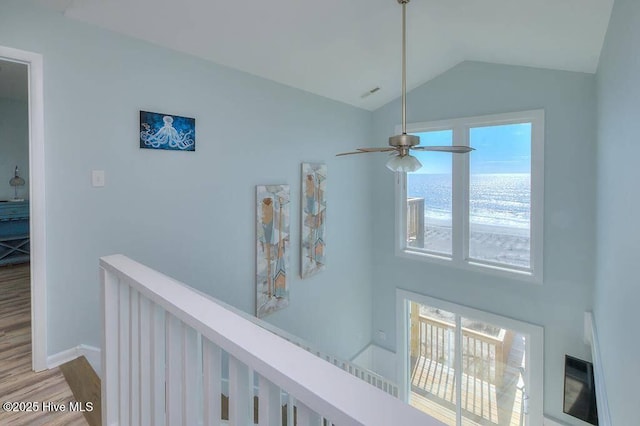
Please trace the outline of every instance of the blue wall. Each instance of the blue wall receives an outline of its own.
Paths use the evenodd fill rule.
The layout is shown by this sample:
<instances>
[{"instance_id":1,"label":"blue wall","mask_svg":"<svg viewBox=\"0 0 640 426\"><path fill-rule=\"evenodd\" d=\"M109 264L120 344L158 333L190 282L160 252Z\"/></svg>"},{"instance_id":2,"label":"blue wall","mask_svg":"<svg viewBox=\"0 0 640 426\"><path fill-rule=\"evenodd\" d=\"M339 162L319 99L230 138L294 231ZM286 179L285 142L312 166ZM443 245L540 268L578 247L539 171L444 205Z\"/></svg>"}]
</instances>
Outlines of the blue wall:
<instances>
[{"instance_id":1,"label":"blue wall","mask_svg":"<svg viewBox=\"0 0 640 426\"><path fill-rule=\"evenodd\" d=\"M544 347L544 405L546 414L570 423L575 423L574 419L562 413L563 372L565 353L587 359L590 353L583 341L583 312L591 308L594 275L595 183L596 112L595 79L594 75L470 62L465 62L408 94L408 123L544 108L546 114L545 175L544 284L540 285L396 257L394 253L394 175L384 167L385 158L381 155L374 166L373 185L375 194L374 223L374 272L373 331L384 330L388 339L375 343L395 351L395 312L393 303L397 287L543 326L545 334ZM374 140L383 146L400 121L400 102L395 101L374 112Z\"/></svg>"},{"instance_id":2,"label":"blue wall","mask_svg":"<svg viewBox=\"0 0 640 426\"><path fill-rule=\"evenodd\" d=\"M259 184L288 184L292 185L290 307L269 317L270 321L334 354L349 358L371 341L371 225L367 162L345 163L333 155L368 143L370 139L371 113L189 56L79 23L33 5L31 1L3 1L0 5L0 44L43 54L45 74L45 120L48 265L48 354L54 354L82 343L100 347L98 256L120 252L204 291L247 312L255 312L255 186ZM327 162L329 176L327 188L330 199L327 222L328 270L308 280L299 280L300 164L304 161ZM146 151L138 148L138 113L139 109L196 117L197 152ZM106 171L106 188L91 188L90 171L94 168Z\"/></svg>"},{"instance_id":3,"label":"blue wall","mask_svg":"<svg viewBox=\"0 0 640 426\"><path fill-rule=\"evenodd\" d=\"M28 106L26 101L12 99L0 98L0 200L6 200L14 197L14 188L9 185L9 181L14 175L15 166L19 166L19 174L25 181L25 186L18 188L18 198L28 198L29 172L29 147Z\"/></svg>"},{"instance_id":4,"label":"blue wall","mask_svg":"<svg viewBox=\"0 0 640 426\"><path fill-rule=\"evenodd\" d=\"M308 280L291 277L291 307L269 317L270 321L342 357L352 356L383 329L388 339L375 343L395 351L395 287L399 287L545 326L545 413L573 424L573 419L561 413L563 354L588 358L588 348L582 343L583 312L591 308L595 273L596 200L600 203L599 237L601 246L596 309L602 341L625 349L604 354L609 382L631 384L616 356L638 352L638 343L626 341L620 330L632 320L617 308L620 303L631 311L638 294L630 269L632 245L639 233L622 219L638 217L638 202L627 200L632 179L624 180L638 158L609 148L624 143L632 153L633 126L618 124L638 109L636 92L638 60L628 53L640 36L630 28L640 12L630 0L617 0L615 18L621 28L610 33L599 78L601 171L596 183L596 80L593 75L467 62L409 93L409 122L414 122L544 108L546 112L545 181L545 277L543 286L398 258L394 254L394 178L384 167L385 156L335 158L333 154L374 143L383 146L400 120L398 99L371 113L191 57L85 25L32 5L31 1L8 0L0 3L0 44L44 55L48 264L48 307L49 355L83 343L100 346L97 257L119 251L251 313L254 308L254 196L256 184L289 183L296 201L301 161L325 161L329 167L328 270ZM139 109L196 117L197 151L193 153L141 150L137 147ZM298 273L299 203L292 204L292 271ZM634 395L626 387L610 396L618 414ZM90 170L106 170L106 188L96 189L90 186ZM594 191L597 182L601 190L598 200Z\"/></svg>"},{"instance_id":5,"label":"blue wall","mask_svg":"<svg viewBox=\"0 0 640 426\"><path fill-rule=\"evenodd\" d=\"M640 41L640 3L636 0L616 0L604 45L597 76L598 112L598 258L594 308L612 424L619 425L637 423L640 399L637 386L640 375L638 327L637 313L640 302L640 279L637 271L640 236L640 206L638 184L640 177L639 161L640 157L640 57L637 52Z\"/></svg>"}]
</instances>

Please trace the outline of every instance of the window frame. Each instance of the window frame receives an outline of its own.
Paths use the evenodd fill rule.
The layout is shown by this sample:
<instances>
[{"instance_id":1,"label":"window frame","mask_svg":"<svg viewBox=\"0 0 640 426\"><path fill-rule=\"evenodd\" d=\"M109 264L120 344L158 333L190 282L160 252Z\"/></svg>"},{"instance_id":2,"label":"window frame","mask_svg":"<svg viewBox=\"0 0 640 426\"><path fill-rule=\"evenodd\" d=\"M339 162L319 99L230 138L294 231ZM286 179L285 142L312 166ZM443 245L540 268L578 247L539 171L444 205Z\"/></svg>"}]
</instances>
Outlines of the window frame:
<instances>
[{"instance_id":1,"label":"window frame","mask_svg":"<svg viewBox=\"0 0 640 426\"><path fill-rule=\"evenodd\" d=\"M396 380L399 386L399 398L406 403L410 394L410 381L408 380L410 369L410 352L407 347L410 339L409 303L414 302L448 311L458 316L464 316L523 333L527 335L525 369L527 388L526 394L529 398L529 403L526 426L543 424L544 412L544 327L531 323L488 311L469 307L461 304L408 290L396 288L396 333L397 375ZM456 404L456 418L460 412L460 406ZM456 319L456 327L460 329L460 324ZM464 372L459 368L460 373Z\"/></svg>"},{"instance_id":2,"label":"window frame","mask_svg":"<svg viewBox=\"0 0 640 426\"><path fill-rule=\"evenodd\" d=\"M395 181L395 207L396 212L395 247L395 256L435 263L478 272L482 272L532 283L542 284L543 280L544 190L544 164L545 114L543 109L533 110L407 124L407 133L415 133L446 130L452 130L453 136L452 144L469 146L470 128L526 123L531 123L531 186L530 237L530 267L526 268L469 258L469 212L470 162L469 155L453 155L452 169L452 256L407 246L407 193L407 175L403 172L396 172ZM401 126L396 126L396 133L401 131Z\"/></svg>"}]
</instances>

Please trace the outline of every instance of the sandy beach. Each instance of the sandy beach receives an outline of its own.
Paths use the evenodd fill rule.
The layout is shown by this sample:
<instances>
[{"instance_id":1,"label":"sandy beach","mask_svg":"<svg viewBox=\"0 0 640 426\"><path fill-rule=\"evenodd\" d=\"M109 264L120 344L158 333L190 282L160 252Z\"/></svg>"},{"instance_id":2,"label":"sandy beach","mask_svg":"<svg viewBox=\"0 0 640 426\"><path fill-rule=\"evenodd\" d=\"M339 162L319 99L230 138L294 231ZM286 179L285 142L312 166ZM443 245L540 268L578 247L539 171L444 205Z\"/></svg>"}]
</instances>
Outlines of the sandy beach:
<instances>
[{"instance_id":1,"label":"sandy beach","mask_svg":"<svg viewBox=\"0 0 640 426\"><path fill-rule=\"evenodd\" d=\"M493 225L471 223L470 228L469 255L473 259L497 262L517 266L528 267L530 255L530 237L528 229ZM424 248L430 251L447 254L451 254L452 229L444 223L428 218L425 224L425 235Z\"/></svg>"}]
</instances>

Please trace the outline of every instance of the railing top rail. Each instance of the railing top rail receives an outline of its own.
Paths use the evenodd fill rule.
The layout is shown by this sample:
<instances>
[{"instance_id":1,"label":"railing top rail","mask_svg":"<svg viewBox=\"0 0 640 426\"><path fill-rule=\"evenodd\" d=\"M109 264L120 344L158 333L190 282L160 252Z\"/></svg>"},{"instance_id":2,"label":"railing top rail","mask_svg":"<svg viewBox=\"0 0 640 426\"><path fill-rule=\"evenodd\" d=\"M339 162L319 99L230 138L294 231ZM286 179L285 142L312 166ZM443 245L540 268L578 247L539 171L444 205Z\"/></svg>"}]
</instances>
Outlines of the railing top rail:
<instances>
[{"instance_id":1,"label":"railing top rail","mask_svg":"<svg viewBox=\"0 0 640 426\"><path fill-rule=\"evenodd\" d=\"M353 425L381 426L390 424L440 426L440 422L425 415L416 409L330 364L290 342L277 336L182 283L122 255L112 255L100 259L100 266L106 271L114 274L133 288L194 329L227 352L272 382L289 392L309 407L338 424Z\"/></svg>"},{"instance_id":2,"label":"railing top rail","mask_svg":"<svg viewBox=\"0 0 640 426\"><path fill-rule=\"evenodd\" d=\"M470 328L462 327L463 334L470 335L481 340L491 343L499 344L503 342L505 333L502 329L499 336L494 336L471 329ZM442 328L455 329L455 324L451 323L431 317L425 316L421 314L419 316L419 321L424 322L432 323Z\"/></svg>"},{"instance_id":3,"label":"railing top rail","mask_svg":"<svg viewBox=\"0 0 640 426\"><path fill-rule=\"evenodd\" d=\"M304 348L308 351L323 356L328 356L332 359L342 364L350 364L374 378L385 382L392 386L397 387L397 384L381 375L367 368L357 365L350 361L334 355L326 353L319 349L309 342L272 324L262 320L245 312L214 297L197 289L190 287L183 283L180 283L190 290L198 293L205 297L244 318L284 339L288 340L296 345Z\"/></svg>"}]
</instances>

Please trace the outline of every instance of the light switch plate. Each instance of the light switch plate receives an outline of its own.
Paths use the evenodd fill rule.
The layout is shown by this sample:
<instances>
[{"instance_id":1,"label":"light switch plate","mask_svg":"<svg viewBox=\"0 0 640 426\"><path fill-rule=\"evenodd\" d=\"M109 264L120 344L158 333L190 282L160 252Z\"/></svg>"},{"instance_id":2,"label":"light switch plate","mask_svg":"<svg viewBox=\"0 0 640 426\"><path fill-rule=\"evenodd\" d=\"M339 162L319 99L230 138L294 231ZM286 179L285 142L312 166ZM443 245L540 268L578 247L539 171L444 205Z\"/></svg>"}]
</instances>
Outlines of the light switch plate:
<instances>
[{"instance_id":1,"label":"light switch plate","mask_svg":"<svg viewBox=\"0 0 640 426\"><path fill-rule=\"evenodd\" d=\"M92 186L95 187L104 187L105 185L105 174L104 170L92 170Z\"/></svg>"}]
</instances>

